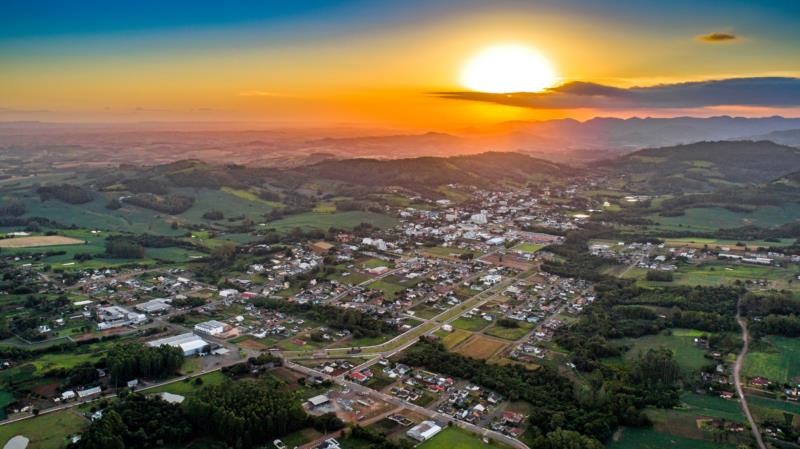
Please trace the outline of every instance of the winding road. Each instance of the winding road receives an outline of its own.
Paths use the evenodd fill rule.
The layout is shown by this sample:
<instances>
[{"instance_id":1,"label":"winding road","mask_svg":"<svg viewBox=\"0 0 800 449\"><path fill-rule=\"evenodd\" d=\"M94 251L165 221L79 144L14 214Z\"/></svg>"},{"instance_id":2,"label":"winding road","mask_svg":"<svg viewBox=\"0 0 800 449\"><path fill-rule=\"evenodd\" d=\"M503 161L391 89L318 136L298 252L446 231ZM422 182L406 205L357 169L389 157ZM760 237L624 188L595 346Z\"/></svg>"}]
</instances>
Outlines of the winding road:
<instances>
[{"instance_id":1,"label":"winding road","mask_svg":"<svg viewBox=\"0 0 800 449\"><path fill-rule=\"evenodd\" d=\"M757 425L750 411L743 388L740 374L744 359L749 349L750 338L746 319L741 316L740 304L741 298L737 304L737 310L736 319L742 331L743 346L741 351L738 355L734 367L734 380L737 393L739 397L743 412L747 418L751 428L751 432L757 443L759 449L767 449Z\"/></svg>"}]
</instances>

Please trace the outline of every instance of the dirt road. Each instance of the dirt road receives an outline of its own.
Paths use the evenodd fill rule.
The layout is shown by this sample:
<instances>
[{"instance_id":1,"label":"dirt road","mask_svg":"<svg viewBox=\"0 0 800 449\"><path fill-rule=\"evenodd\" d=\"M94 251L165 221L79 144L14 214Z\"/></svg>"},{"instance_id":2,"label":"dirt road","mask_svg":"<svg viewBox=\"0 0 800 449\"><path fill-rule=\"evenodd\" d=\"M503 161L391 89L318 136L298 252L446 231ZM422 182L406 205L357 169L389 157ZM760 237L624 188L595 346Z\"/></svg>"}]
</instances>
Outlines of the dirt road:
<instances>
[{"instance_id":1,"label":"dirt road","mask_svg":"<svg viewBox=\"0 0 800 449\"><path fill-rule=\"evenodd\" d=\"M743 412L747 418L750 424L752 434L756 441L759 449L767 449L757 425L750 411L744 392L740 374L744 359L748 351L749 347L750 338L746 320L741 315L740 304L737 304L737 312L736 319L742 331L743 346L741 351L738 355L734 367L734 378L736 390L739 397Z\"/></svg>"}]
</instances>

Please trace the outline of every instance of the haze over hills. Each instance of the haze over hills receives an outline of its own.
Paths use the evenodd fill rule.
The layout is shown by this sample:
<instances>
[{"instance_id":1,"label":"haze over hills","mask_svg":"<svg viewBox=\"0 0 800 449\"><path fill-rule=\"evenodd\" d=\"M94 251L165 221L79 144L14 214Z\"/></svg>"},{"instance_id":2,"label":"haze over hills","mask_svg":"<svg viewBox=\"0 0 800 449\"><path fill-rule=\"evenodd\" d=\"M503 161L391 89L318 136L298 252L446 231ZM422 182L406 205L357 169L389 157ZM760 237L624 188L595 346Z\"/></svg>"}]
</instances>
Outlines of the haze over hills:
<instances>
[{"instance_id":1,"label":"haze over hills","mask_svg":"<svg viewBox=\"0 0 800 449\"><path fill-rule=\"evenodd\" d=\"M720 116L711 118L678 117L674 118L597 118L582 122L573 119L506 122L490 126L465 128L455 133L397 131L341 127L321 128L265 128L263 124L217 124L209 129L199 129L199 124L173 123L151 123L104 125L90 124L70 126L60 123L16 122L0 123L1 149L11 154L18 152L50 153L57 148L57 156L67 161L91 158L94 163L166 163L181 159L196 158L211 162L233 162L251 165L287 167L305 165L315 160L310 153L326 153L325 157L348 158L361 157L386 159L480 153L487 151L514 151L534 154L538 157L561 161L605 159L639 149L714 140L763 139L791 145L799 144L800 119L778 117L750 118Z\"/></svg>"}]
</instances>

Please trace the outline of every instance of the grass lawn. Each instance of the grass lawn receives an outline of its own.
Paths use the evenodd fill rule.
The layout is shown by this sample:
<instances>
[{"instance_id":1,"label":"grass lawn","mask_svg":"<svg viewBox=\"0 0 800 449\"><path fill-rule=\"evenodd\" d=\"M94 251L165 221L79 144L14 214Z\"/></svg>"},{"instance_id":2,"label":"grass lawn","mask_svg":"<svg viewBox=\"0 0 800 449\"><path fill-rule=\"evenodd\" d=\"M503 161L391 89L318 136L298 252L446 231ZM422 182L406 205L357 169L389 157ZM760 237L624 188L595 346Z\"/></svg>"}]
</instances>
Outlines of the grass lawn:
<instances>
[{"instance_id":1,"label":"grass lawn","mask_svg":"<svg viewBox=\"0 0 800 449\"><path fill-rule=\"evenodd\" d=\"M684 370L697 370L710 362L704 356L705 351L695 346L693 342L693 336L689 333L680 330L670 335L663 333L656 335L650 335L633 339L624 339L614 340L614 342L628 345L632 348L625 355L626 360L636 357L640 351L643 353L650 349L654 349L665 347L673 351L676 360Z\"/></svg>"},{"instance_id":2,"label":"grass lawn","mask_svg":"<svg viewBox=\"0 0 800 449\"><path fill-rule=\"evenodd\" d=\"M480 317L476 317L470 318L462 317L452 322L453 327L459 329L470 331L479 331L483 329L490 324L489 322Z\"/></svg>"},{"instance_id":3,"label":"grass lawn","mask_svg":"<svg viewBox=\"0 0 800 449\"><path fill-rule=\"evenodd\" d=\"M651 428L626 428L622 429L620 438L605 445L609 449L729 449L734 449L734 445L715 443L707 441L686 438L656 431Z\"/></svg>"},{"instance_id":4,"label":"grass lawn","mask_svg":"<svg viewBox=\"0 0 800 449\"><path fill-rule=\"evenodd\" d=\"M482 438L467 431L456 427L446 428L429 440L416 447L420 449L480 449L488 447L505 447L497 444L488 444L483 443Z\"/></svg>"},{"instance_id":5,"label":"grass lawn","mask_svg":"<svg viewBox=\"0 0 800 449\"><path fill-rule=\"evenodd\" d=\"M81 431L88 426L88 421L68 410L43 415L38 417L0 426L0 444L5 445L8 440L17 435L21 435L31 439L27 449L59 449L66 446L66 437Z\"/></svg>"},{"instance_id":6,"label":"grass lawn","mask_svg":"<svg viewBox=\"0 0 800 449\"><path fill-rule=\"evenodd\" d=\"M751 351L747 354L743 368L743 376L748 377L762 376L775 381L784 382L788 382L792 379L800 376L800 339L796 339L774 336L770 336L766 340L770 345L767 351Z\"/></svg>"},{"instance_id":7,"label":"grass lawn","mask_svg":"<svg viewBox=\"0 0 800 449\"><path fill-rule=\"evenodd\" d=\"M525 322L519 322L519 327L505 327L497 325L494 326L484 332L485 334L513 341L517 340L525 336L533 328L533 324Z\"/></svg>"},{"instance_id":8,"label":"grass lawn","mask_svg":"<svg viewBox=\"0 0 800 449\"><path fill-rule=\"evenodd\" d=\"M144 390L147 394L151 394L165 392L182 395L190 395L203 386L212 385L219 385L226 381L228 378L220 372L216 371L211 373L205 374L196 378L180 381L150 389ZM202 379L202 384L197 384L195 379Z\"/></svg>"}]
</instances>

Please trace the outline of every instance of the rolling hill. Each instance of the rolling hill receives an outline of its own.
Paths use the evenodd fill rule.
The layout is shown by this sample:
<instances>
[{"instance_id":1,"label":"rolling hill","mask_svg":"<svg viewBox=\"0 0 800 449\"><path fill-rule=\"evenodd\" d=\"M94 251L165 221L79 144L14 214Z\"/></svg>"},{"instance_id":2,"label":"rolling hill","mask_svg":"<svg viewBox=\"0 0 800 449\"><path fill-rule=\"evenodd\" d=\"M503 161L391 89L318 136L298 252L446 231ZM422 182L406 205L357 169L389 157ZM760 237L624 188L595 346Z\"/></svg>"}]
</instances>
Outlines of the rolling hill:
<instances>
[{"instance_id":1,"label":"rolling hill","mask_svg":"<svg viewBox=\"0 0 800 449\"><path fill-rule=\"evenodd\" d=\"M608 163L615 172L625 177L630 188L643 193L709 192L723 188L766 183L788 174L800 167L800 149L765 141L723 141L721 142L704 142L668 147L645 149L626 155Z\"/></svg>"},{"instance_id":2,"label":"rolling hill","mask_svg":"<svg viewBox=\"0 0 800 449\"><path fill-rule=\"evenodd\" d=\"M523 182L537 176L562 176L572 174L577 171L569 167L518 153L487 152L475 155L446 157L428 157L388 160L364 159L329 160L298 169L298 173L311 178L335 180L351 184L379 187L392 186L401 186L413 189L417 187L432 187L453 183L480 185L490 185L505 181Z\"/></svg>"}]
</instances>

